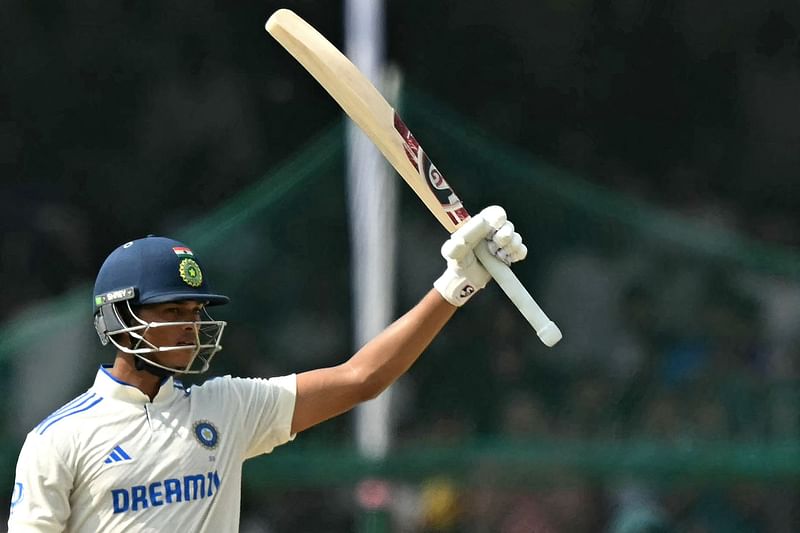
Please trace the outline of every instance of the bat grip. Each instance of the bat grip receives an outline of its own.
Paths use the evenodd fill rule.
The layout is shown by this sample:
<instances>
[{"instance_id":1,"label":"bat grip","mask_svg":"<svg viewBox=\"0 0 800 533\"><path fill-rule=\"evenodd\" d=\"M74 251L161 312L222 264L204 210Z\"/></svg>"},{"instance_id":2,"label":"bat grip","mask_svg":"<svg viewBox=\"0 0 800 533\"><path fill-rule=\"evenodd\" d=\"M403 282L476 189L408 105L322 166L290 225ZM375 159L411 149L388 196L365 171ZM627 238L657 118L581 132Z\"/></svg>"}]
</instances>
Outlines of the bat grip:
<instances>
[{"instance_id":1,"label":"bat grip","mask_svg":"<svg viewBox=\"0 0 800 533\"><path fill-rule=\"evenodd\" d=\"M522 314L533 327L541 340L546 346L551 347L561 340L562 334L556 324L547 316L508 266L489 251L487 242L483 242L474 249L478 259Z\"/></svg>"}]
</instances>

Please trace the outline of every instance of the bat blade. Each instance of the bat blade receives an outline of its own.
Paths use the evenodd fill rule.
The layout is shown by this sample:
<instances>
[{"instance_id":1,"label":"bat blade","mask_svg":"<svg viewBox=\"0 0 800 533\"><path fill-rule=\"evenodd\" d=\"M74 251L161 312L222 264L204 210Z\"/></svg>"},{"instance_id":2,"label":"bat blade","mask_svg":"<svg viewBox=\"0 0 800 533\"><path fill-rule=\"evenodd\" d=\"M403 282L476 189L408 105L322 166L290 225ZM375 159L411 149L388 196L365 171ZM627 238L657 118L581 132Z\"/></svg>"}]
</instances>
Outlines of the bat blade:
<instances>
[{"instance_id":1,"label":"bat blade","mask_svg":"<svg viewBox=\"0 0 800 533\"><path fill-rule=\"evenodd\" d=\"M388 161L415 192L444 227L451 232L469 217L460 201L416 141L413 136L391 106L374 86L351 61L314 28L290 10L282 9L275 12L266 23L266 29L320 84L334 99L346 113L372 141Z\"/></svg>"},{"instance_id":2,"label":"bat blade","mask_svg":"<svg viewBox=\"0 0 800 533\"><path fill-rule=\"evenodd\" d=\"M389 103L353 63L312 26L289 9L279 9L267 20L266 29L321 85L368 137L445 228L451 233L469 218L469 214L456 194ZM561 334L556 325L548 318L509 268L486 250L477 250L478 258L512 301L536 330L545 345L551 346L560 340Z\"/></svg>"}]
</instances>

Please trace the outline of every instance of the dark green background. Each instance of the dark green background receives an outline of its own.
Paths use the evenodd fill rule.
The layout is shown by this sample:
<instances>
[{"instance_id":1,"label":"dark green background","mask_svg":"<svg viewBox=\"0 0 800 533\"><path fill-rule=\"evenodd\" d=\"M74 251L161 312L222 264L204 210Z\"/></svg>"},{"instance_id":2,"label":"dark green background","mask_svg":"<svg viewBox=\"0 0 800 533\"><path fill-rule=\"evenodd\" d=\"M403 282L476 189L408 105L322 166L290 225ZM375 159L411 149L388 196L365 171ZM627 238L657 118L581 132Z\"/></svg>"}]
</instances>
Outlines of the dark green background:
<instances>
[{"instance_id":1,"label":"dark green background","mask_svg":"<svg viewBox=\"0 0 800 533\"><path fill-rule=\"evenodd\" d=\"M403 117L473 211L493 201L505 205L530 244L531 256L517 272L566 331L564 346L546 351L494 287L456 317L412 372L398 406L398 451L386 465L365 465L352 455L349 416L327 423L250 467L243 514L278 531L348 531L356 521L351 485L364 472L420 486L442 475L460 489L462 513L450 528L428 524L429 531L498 531L501 518L475 517L476 501L494 501L499 517L516 508L540 509L558 531L621 531L620 486L634 480L650 489L670 531L791 531L797 522L799 342L775 335L774 313L749 279L767 280L791 294L798 287L798 173L800 162L800 4L786 1L551 0L536 2L387 1L387 58L404 73ZM118 244L150 233L178 235L206 257L215 288L234 298L221 317L232 322L214 371L266 376L342 361L351 351L349 254L339 108L262 28L277 7L291 7L341 46L342 9L340 2L6 2L0 17L0 307L3 387L16 396L4 417L5 458L0 472L10 488L11 467L26 427L15 419L14 402L25 401L13 387L28 342L64 334L38 305L54 301L91 338L89 285L103 258ZM402 189L398 313L422 295L442 267L436 251L445 235L406 189ZM556 274L589 264L601 286L621 280L609 307L582 323L571 319L594 302L554 282ZM616 375L604 363L632 337L645 357L632 374ZM580 352L565 343L601 323L605 314L617 316L622 328ZM49 385L66 399L88 385L96 364L112 355L89 343L85 384ZM522 406L526 432L513 435L512 406ZM497 488L496 501L475 491Z\"/></svg>"}]
</instances>

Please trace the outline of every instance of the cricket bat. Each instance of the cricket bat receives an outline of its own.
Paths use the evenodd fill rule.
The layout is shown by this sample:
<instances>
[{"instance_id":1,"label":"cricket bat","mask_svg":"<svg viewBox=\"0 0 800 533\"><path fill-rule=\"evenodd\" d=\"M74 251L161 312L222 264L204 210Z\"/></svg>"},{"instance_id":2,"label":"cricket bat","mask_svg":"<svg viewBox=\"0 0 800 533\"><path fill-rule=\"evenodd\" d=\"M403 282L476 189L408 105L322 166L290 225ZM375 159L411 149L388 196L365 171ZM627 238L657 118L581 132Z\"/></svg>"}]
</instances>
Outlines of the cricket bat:
<instances>
[{"instance_id":1,"label":"cricket bat","mask_svg":"<svg viewBox=\"0 0 800 533\"><path fill-rule=\"evenodd\" d=\"M291 10L279 9L266 21L266 30L312 75L371 140L442 225L451 233L468 220L470 216L459 198L392 107L374 86L357 68L354 64L321 34ZM475 252L479 260L536 331L543 343L549 347L557 343L562 337L560 330L546 315L506 264L491 254L485 244L476 247Z\"/></svg>"}]
</instances>

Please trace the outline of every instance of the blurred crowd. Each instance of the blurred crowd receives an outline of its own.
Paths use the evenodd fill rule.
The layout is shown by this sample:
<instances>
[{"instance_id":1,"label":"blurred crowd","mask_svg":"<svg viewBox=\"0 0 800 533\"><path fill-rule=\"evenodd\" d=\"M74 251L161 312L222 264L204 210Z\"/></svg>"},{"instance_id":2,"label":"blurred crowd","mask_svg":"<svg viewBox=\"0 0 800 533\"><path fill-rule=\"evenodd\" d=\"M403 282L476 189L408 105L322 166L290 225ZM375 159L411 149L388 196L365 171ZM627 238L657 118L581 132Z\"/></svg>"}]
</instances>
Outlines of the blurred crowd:
<instances>
[{"instance_id":1,"label":"blurred crowd","mask_svg":"<svg viewBox=\"0 0 800 533\"><path fill-rule=\"evenodd\" d=\"M663 206L775 243L797 244L800 226L793 210L798 198L794 180L799 165L800 113L795 102L800 86L800 8L794 1L770 0L764 2L584 0L573 2L551 1L486 10L479 2L443 2L424 7L429 16L420 21L408 2L387 2L389 56L401 65L409 85L421 87L475 121L486 131L588 179ZM10 1L0 31L8 45L1 48L0 158L3 162L0 269L4 319L31 302L50 297L91 276L107 250L135 235L182 226L253 180L338 115L334 106L263 34L260 23L277 3L244 3L222 10L210 3L116 5L71 4L53 12ZM339 5L298 2L296 6L337 43L341 34Z\"/></svg>"},{"instance_id":2,"label":"blurred crowd","mask_svg":"<svg viewBox=\"0 0 800 533\"><path fill-rule=\"evenodd\" d=\"M496 288L487 289L448 325L446 332L395 388L395 448L434 446L466 450L486 440L536 449L594 442L595 449L582 467L561 466L509 483L507 467L477 463L456 477L446 470L418 483L392 483L389 515L397 532L640 532L791 532L800 520L799 493L792 477L781 476L779 457L753 457L748 447L775 453L768 445L795 444L800 436L800 352L796 325L800 319L800 284L725 262L707 261L629 236L622 247L568 247L551 257L529 259L543 272L537 283L543 305L566 333L563 342L555 349L545 349ZM258 345L259 333L244 321L230 328L229 349L217 363L257 374L274 374L329 363L330 346L347 350L346 318L339 315L343 297L321 280L312 280L295 298L323 294L310 314L290 312L275 320L273 344L280 358L252 359L245 347ZM254 507L246 512L251 533L287 531L352 531L359 515L353 486L333 489L250 493ZM300 437L301 444L341 442L352 432L351 420L344 416ZM645 472L631 471L630 465L612 466L618 450L650 454ZM434 278L427 265L419 271L403 268L405 284L417 285ZM437 240L418 227L403 233L401 245ZM691 455L669 454L694 450L705 454L711 462L680 466ZM313 503L314 512L289 505L296 497ZM299 340L303 332L313 329L316 335Z\"/></svg>"},{"instance_id":3,"label":"blurred crowd","mask_svg":"<svg viewBox=\"0 0 800 533\"><path fill-rule=\"evenodd\" d=\"M498 487L485 480L466 487L444 477L432 478L418 485L393 485L388 488L392 498L385 513L392 532L401 533L585 533L747 533L796 531L796 514L790 513L792 502L789 495L754 484L738 484L729 488L709 487L685 487L655 491L632 484L616 487L607 487L573 476L565 475L561 485L547 485L540 488ZM348 487L324 491L310 490L252 495L253 509L244 515L241 532L246 533L265 533L301 530L310 533L355 532L360 519L352 489ZM305 513L298 513L291 503L300 500L309 503Z\"/></svg>"},{"instance_id":4,"label":"blurred crowd","mask_svg":"<svg viewBox=\"0 0 800 533\"><path fill-rule=\"evenodd\" d=\"M600 186L692 218L699 231L727 230L786 250L800 243L800 219L793 211L800 197L793 181L800 166L800 8L796 2L583 0L538 2L487 13L478 2L388 3L390 54L402 64L408 82L431 92L492 134ZM487 438L511 442L657 442L681 448L718 443L798 443L800 433L800 281L695 250L691 255L666 239L615 232L575 206L543 206L519 190L511 200L523 228L563 221L555 241L539 245L528 260L542 305L566 334L557 349L544 350L500 293L489 289L447 327L462 334L443 337L396 388L396 446L425 443L458 447ZM23 2L11 3L0 32L13 46L0 47L0 141L4 169L0 189L0 321L91 280L102 258L117 244L150 232L170 233L199 218L283 158L336 113L318 89L287 66L259 30L269 9L254 3L220 14L212 3L193 3L163 14L153 1L120 19L124 6L79 4L59 7L62 23ZM713 482L587 476L584 471L560 471L532 486L507 486L490 465L477 465L458 479L433 474L420 484L392 484L389 513L396 532L688 533L791 532L800 521L798 484L760 477ZM238 306L215 370L246 375L273 375L336 362L350 352L346 230L323 200L341 199L340 183L322 180L304 201L305 215L283 213L276 227L246 227L225 245L238 253L212 258L211 267ZM243 533L352 531L358 511L352 486L326 490L294 490L245 495ZM442 237L412 218L402 230L401 307L410 305L440 270L434 258ZM302 436L310 442L347 439L352 427L345 417ZM313 11L327 34L337 36L337 8L301 1L295 9ZM324 241L327 278L307 258ZM255 19L259 38L243 30ZM49 89L66 80L63 91Z\"/></svg>"}]
</instances>

